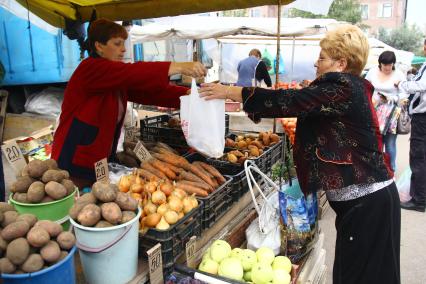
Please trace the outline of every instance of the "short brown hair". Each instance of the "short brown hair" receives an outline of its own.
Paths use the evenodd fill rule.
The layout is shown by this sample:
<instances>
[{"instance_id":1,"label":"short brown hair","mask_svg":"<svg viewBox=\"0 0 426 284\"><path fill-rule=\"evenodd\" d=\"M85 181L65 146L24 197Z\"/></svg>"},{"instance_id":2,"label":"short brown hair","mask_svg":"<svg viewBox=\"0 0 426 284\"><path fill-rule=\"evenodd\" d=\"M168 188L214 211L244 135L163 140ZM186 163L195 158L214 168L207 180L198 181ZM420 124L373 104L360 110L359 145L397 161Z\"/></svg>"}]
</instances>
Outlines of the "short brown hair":
<instances>
[{"instance_id":1,"label":"short brown hair","mask_svg":"<svg viewBox=\"0 0 426 284\"><path fill-rule=\"evenodd\" d=\"M103 44L106 44L108 40L114 37L120 37L126 40L128 36L126 29L122 26L112 21L105 19L98 19L90 24L88 35L89 49L90 56L95 57L100 57L96 52L95 42L99 42Z\"/></svg>"},{"instance_id":2,"label":"short brown hair","mask_svg":"<svg viewBox=\"0 0 426 284\"><path fill-rule=\"evenodd\" d=\"M332 58L336 60L344 58L347 62L347 66L345 72L355 75L360 75L367 61L369 52L369 47L368 40L359 28L353 25L343 25L328 32L325 37L320 41L320 45L323 51L324 51Z\"/></svg>"},{"instance_id":3,"label":"short brown hair","mask_svg":"<svg viewBox=\"0 0 426 284\"><path fill-rule=\"evenodd\" d=\"M252 49L249 53L249 56L255 56L259 58L263 57L262 56L260 50L256 49Z\"/></svg>"}]
</instances>

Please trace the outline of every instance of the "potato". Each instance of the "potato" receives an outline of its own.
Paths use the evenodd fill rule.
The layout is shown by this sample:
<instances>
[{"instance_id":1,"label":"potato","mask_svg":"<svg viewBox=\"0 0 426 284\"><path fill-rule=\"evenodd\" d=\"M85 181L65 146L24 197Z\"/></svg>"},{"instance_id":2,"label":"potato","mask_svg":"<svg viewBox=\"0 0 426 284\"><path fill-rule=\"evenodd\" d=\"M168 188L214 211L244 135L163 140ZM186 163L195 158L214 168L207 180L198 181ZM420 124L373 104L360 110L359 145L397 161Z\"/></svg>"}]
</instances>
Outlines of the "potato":
<instances>
[{"instance_id":1,"label":"potato","mask_svg":"<svg viewBox=\"0 0 426 284\"><path fill-rule=\"evenodd\" d=\"M8 225L2 230L1 235L3 239L7 241L11 241L18 238L23 237L26 235L29 230L30 226L29 225L26 221L17 221Z\"/></svg>"},{"instance_id":2,"label":"potato","mask_svg":"<svg viewBox=\"0 0 426 284\"><path fill-rule=\"evenodd\" d=\"M263 145L268 146L270 145L270 133L266 132L265 132L262 137L262 139Z\"/></svg>"},{"instance_id":3,"label":"potato","mask_svg":"<svg viewBox=\"0 0 426 284\"><path fill-rule=\"evenodd\" d=\"M273 132L270 136L271 143L276 143L280 141L280 137L276 134L274 133Z\"/></svg>"},{"instance_id":4,"label":"potato","mask_svg":"<svg viewBox=\"0 0 426 284\"><path fill-rule=\"evenodd\" d=\"M117 224L121 221L122 215L121 209L120 208L116 203L112 202L108 202L101 205L101 213L103 218L107 221L112 224Z\"/></svg>"},{"instance_id":5,"label":"potato","mask_svg":"<svg viewBox=\"0 0 426 284\"><path fill-rule=\"evenodd\" d=\"M61 254L61 251L59 245L54 241L49 241L46 245L41 248L40 253L41 257L46 261L52 263L50 262L54 262L58 260Z\"/></svg>"},{"instance_id":6,"label":"potato","mask_svg":"<svg viewBox=\"0 0 426 284\"><path fill-rule=\"evenodd\" d=\"M86 201L79 202L79 198L76 203L71 207L69 211L69 215L73 220L77 220L79 214L84 207L89 204L93 204Z\"/></svg>"},{"instance_id":7,"label":"potato","mask_svg":"<svg viewBox=\"0 0 426 284\"><path fill-rule=\"evenodd\" d=\"M63 179L61 182L62 185L66 188L67 192L67 196L74 192L76 187L74 183L71 180L67 179Z\"/></svg>"},{"instance_id":8,"label":"potato","mask_svg":"<svg viewBox=\"0 0 426 284\"><path fill-rule=\"evenodd\" d=\"M0 252L5 252L7 247L8 242L3 239L0 233Z\"/></svg>"},{"instance_id":9,"label":"potato","mask_svg":"<svg viewBox=\"0 0 426 284\"><path fill-rule=\"evenodd\" d=\"M18 269L18 270L15 271L14 274L27 274L23 271Z\"/></svg>"},{"instance_id":10,"label":"potato","mask_svg":"<svg viewBox=\"0 0 426 284\"><path fill-rule=\"evenodd\" d=\"M41 202L45 195L45 184L39 181L36 181L32 183L28 189L27 194L27 200L32 203L37 203Z\"/></svg>"},{"instance_id":11,"label":"potato","mask_svg":"<svg viewBox=\"0 0 426 284\"><path fill-rule=\"evenodd\" d=\"M46 203L50 202L55 201L53 198L48 195L45 195L43 199L42 198L41 203Z\"/></svg>"},{"instance_id":12,"label":"potato","mask_svg":"<svg viewBox=\"0 0 426 284\"><path fill-rule=\"evenodd\" d=\"M23 264L22 263L21 269L25 272L29 273L38 271L42 269L44 265L44 261L40 254L39 254L33 253L35 254L30 254L29 256Z\"/></svg>"},{"instance_id":13,"label":"potato","mask_svg":"<svg viewBox=\"0 0 426 284\"><path fill-rule=\"evenodd\" d=\"M47 244L50 240L50 236L47 230L40 226L36 227L34 227L29 231L27 235L27 239L30 245L37 248L42 247Z\"/></svg>"},{"instance_id":14,"label":"potato","mask_svg":"<svg viewBox=\"0 0 426 284\"><path fill-rule=\"evenodd\" d=\"M26 239L24 238L18 238L9 243L9 244L6 251L6 256L12 263L16 265L20 265L25 262L28 256L30 251L30 247Z\"/></svg>"},{"instance_id":15,"label":"potato","mask_svg":"<svg viewBox=\"0 0 426 284\"><path fill-rule=\"evenodd\" d=\"M136 213L132 211L123 211L122 214L122 218L120 223L122 224L127 222L131 220L136 217Z\"/></svg>"},{"instance_id":16,"label":"potato","mask_svg":"<svg viewBox=\"0 0 426 284\"><path fill-rule=\"evenodd\" d=\"M60 170L60 172L62 175L63 179L69 179L70 176L68 171L64 170Z\"/></svg>"},{"instance_id":17,"label":"potato","mask_svg":"<svg viewBox=\"0 0 426 284\"><path fill-rule=\"evenodd\" d=\"M22 193L26 193L31 184L36 180L33 179L29 176L21 176L23 177L18 177L17 179L12 185L10 189L10 191L14 193L17 192Z\"/></svg>"},{"instance_id":18,"label":"potato","mask_svg":"<svg viewBox=\"0 0 426 284\"><path fill-rule=\"evenodd\" d=\"M5 202L0 202L0 212L4 212L3 213L7 211L15 211L17 210L13 207L14 206L10 204Z\"/></svg>"},{"instance_id":19,"label":"potato","mask_svg":"<svg viewBox=\"0 0 426 284\"><path fill-rule=\"evenodd\" d=\"M84 194L78 198L76 202L79 203L83 203L90 204L88 203L94 204L98 201L92 191L88 193Z\"/></svg>"},{"instance_id":20,"label":"potato","mask_svg":"<svg viewBox=\"0 0 426 284\"><path fill-rule=\"evenodd\" d=\"M57 160L52 159L48 159L44 161L43 160L43 164L47 166L49 168L47 169L51 169L55 170L58 169L58 165L56 161Z\"/></svg>"},{"instance_id":21,"label":"potato","mask_svg":"<svg viewBox=\"0 0 426 284\"><path fill-rule=\"evenodd\" d=\"M94 183L92 187L92 191L96 198L101 201L104 202L111 202L115 200L117 195L118 189L118 188L115 184L111 184L107 182L106 182L99 181Z\"/></svg>"},{"instance_id":22,"label":"potato","mask_svg":"<svg viewBox=\"0 0 426 284\"><path fill-rule=\"evenodd\" d=\"M4 215L2 211L0 211L0 225L2 221L3 223L4 217Z\"/></svg>"},{"instance_id":23,"label":"potato","mask_svg":"<svg viewBox=\"0 0 426 284\"><path fill-rule=\"evenodd\" d=\"M19 215L18 212L14 211L7 211L3 213L4 217L4 219L2 223L1 224L2 227L4 228L8 225L14 222L15 222Z\"/></svg>"},{"instance_id":24,"label":"potato","mask_svg":"<svg viewBox=\"0 0 426 284\"><path fill-rule=\"evenodd\" d=\"M12 198L16 201L22 203L29 203L27 195L27 193L21 193L17 192L15 193L14 193Z\"/></svg>"},{"instance_id":25,"label":"potato","mask_svg":"<svg viewBox=\"0 0 426 284\"><path fill-rule=\"evenodd\" d=\"M28 169L28 165L27 163L21 171L21 176L29 176Z\"/></svg>"},{"instance_id":26,"label":"potato","mask_svg":"<svg viewBox=\"0 0 426 284\"><path fill-rule=\"evenodd\" d=\"M92 226L94 225L100 220L101 216L101 208L94 204L88 204L83 207L83 208L78 215L77 219L80 224L84 226Z\"/></svg>"},{"instance_id":27,"label":"potato","mask_svg":"<svg viewBox=\"0 0 426 284\"><path fill-rule=\"evenodd\" d=\"M249 145L248 148L250 152L250 156L258 157L260 155L259 150L255 145Z\"/></svg>"},{"instance_id":28,"label":"potato","mask_svg":"<svg viewBox=\"0 0 426 284\"><path fill-rule=\"evenodd\" d=\"M56 261L58 262L62 260L68 256L68 252L66 251L61 251L61 253L59 259Z\"/></svg>"},{"instance_id":29,"label":"potato","mask_svg":"<svg viewBox=\"0 0 426 284\"><path fill-rule=\"evenodd\" d=\"M110 223L106 221L102 220L98 222L95 226L95 228L102 228L110 227L114 226Z\"/></svg>"},{"instance_id":30,"label":"potato","mask_svg":"<svg viewBox=\"0 0 426 284\"><path fill-rule=\"evenodd\" d=\"M136 211L138 207L138 201L130 196L130 195L123 192L118 192L117 195L115 202L116 202L121 209L121 210L128 211Z\"/></svg>"},{"instance_id":31,"label":"potato","mask_svg":"<svg viewBox=\"0 0 426 284\"><path fill-rule=\"evenodd\" d=\"M45 186L45 192L51 197L56 200L59 200L63 198L67 195L67 189L61 184L55 181L49 181Z\"/></svg>"},{"instance_id":32,"label":"potato","mask_svg":"<svg viewBox=\"0 0 426 284\"><path fill-rule=\"evenodd\" d=\"M28 168L27 170L30 177L35 178L40 178L48 169L48 168L47 164L43 163L43 161L39 160L33 160L28 163Z\"/></svg>"},{"instance_id":33,"label":"potato","mask_svg":"<svg viewBox=\"0 0 426 284\"><path fill-rule=\"evenodd\" d=\"M41 179L44 183L47 183L51 181L60 182L61 182L63 178L63 175L60 170L47 170L43 175Z\"/></svg>"},{"instance_id":34,"label":"potato","mask_svg":"<svg viewBox=\"0 0 426 284\"><path fill-rule=\"evenodd\" d=\"M0 259L0 273L11 274L16 271L16 266L7 258L5 257Z\"/></svg>"},{"instance_id":35,"label":"potato","mask_svg":"<svg viewBox=\"0 0 426 284\"><path fill-rule=\"evenodd\" d=\"M49 233L50 237L57 237L63 230L62 226L59 224L55 222L48 220L40 220L42 221L38 221L34 226L35 227L41 227L43 228Z\"/></svg>"},{"instance_id":36,"label":"potato","mask_svg":"<svg viewBox=\"0 0 426 284\"><path fill-rule=\"evenodd\" d=\"M61 249L68 250L72 248L75 244L76 240L75 236L71 232L65 231L58 235L58 236L56 240L59 245Z\"/></svg>"},{"instance_id":37,"label":"potato","mask_svg":"<svg viewBox=\"0 0 426 284\"><path fill-rule=\"evenodd\" d=\"M16 221L24 221L28 223L30 228L34 226L34 224L38 221L36 216L32 214L28 213L23 214L19 215Z\"/></svg>"}]
</instances>

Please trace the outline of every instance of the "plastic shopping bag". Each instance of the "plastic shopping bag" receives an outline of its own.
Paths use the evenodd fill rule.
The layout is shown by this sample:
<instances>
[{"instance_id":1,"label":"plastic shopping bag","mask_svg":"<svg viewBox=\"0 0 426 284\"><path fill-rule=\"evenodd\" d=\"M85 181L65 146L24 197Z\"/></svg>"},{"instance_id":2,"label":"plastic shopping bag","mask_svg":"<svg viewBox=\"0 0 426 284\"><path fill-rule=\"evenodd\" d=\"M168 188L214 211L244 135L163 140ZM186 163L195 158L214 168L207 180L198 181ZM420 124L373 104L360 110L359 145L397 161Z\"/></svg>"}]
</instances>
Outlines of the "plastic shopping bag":
<instances>
[{"instance_id":1,"label":"plastic shopping bag","mask_svg":"<svg viewBox=\"0 0 426 284\"><path fill-rule=\"evenodd\" d=\"M276 256L280 253L281 241L281 236L279 222L279 215L278 186L262 172L257 167L253 162L247 160L245 163L245 168L248 184L254 204L254 206L258 214L258 216L249 226L246 230L247 248L255 251L261 247L267 247L273 250ZM276 190L270 196L266 197L252 173L253 171L261 175L263 183L263 185L270 186ZM263 200L261 206L257 203L253 188L253 185L259 192Z\"/></svg>"},{"instance_id":2,"label":"plastic shopping bag","mask_svg":"<svg viewBox=\"0 0 426 284\"><path fill-rule=\"evenodd\" d=\"M181 103L181 126L188 145L192 147L199 152L209 157L218 158L222 156L225 144L225 100L213 100L207 101L199 96L196 84L194 79L192 79L191 94L188 96L184 96L180 97Z\"/></svg>"},{"instance_id":3,"label":"plastic shopping bag","mask_svg":"<svg viewBox=\"0 0 426 284\"><path fill-rule=\"evenodd\" d=\"M396 184L398 190L399 196L401 202L406 202L410 200L411 200L410 191L411 175L411 171L409 167L407 167L397 181Z\"/></svg>"}]
</instances>

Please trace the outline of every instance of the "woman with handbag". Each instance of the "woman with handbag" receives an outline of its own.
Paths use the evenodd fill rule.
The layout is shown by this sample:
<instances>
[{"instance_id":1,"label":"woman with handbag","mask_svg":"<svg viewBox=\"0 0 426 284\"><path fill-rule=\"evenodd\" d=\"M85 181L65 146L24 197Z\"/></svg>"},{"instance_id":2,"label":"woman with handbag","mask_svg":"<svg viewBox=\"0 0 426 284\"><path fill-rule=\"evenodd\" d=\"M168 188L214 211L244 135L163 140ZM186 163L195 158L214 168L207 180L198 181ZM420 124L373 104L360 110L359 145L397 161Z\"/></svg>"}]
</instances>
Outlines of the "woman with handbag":
<instances>
[{"instance_id":1,"label":"woman with handbag","mask_svg":"<svg viewBox=\"0 0 426 284\"><path fill-rule=\"evenodd\" d=\"M299 90L271 90L249 87L225 86L218 84L203 84L199 94L207 99L230 99L243 103L243 107L251 119L257 122L262 118L289 117L297 117L297 128L293 154L301 189L306 194L320 190L325 190L328 200L336 213L336 247L333 271L333 284L368 283L400 283L400 212L398 192L393 179L393 174L382 150L382 139L372 101L373 85L359 76L367 61L369 49L368 41L360 29L352 25L344 25L327 33L320 43L321 51L316 63L317 77L309 86Z\"/></svg>"},{"instance_id":2,"label":"woman with handbag","mask_svg":"<svg viewBox=\"0 0 426 284\"><path fill-rule=\"evenodd\" d=\"M378 66L370 69L365 78L367 80L371 82L375 89L373 96L373 102L378 113L379 123L383 124L381 128L383 136L384 146L384 150L390 157L391 166L393 171L396 172L396 160L397 118L397 113L395 113L400 98L398 93L398 89L394 87L394 82L397 81L405 80L406 76L399 70L395 69L396 57L394 52L390 51L385 51L378 57ZM381 113L386 110L391 110L387 114Z\"/></svg>"}]
</instances>

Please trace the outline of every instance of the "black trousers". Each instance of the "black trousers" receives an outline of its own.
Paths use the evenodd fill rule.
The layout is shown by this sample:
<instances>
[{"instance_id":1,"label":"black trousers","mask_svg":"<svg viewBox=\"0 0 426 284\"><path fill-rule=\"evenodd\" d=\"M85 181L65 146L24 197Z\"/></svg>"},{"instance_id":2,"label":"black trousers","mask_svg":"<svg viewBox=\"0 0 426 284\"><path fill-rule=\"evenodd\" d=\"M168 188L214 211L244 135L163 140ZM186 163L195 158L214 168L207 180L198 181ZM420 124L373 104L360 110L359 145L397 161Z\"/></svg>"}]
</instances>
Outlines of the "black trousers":
<instances>
[{"instance_id":1,"label":"black trousers","mask_svg":"<svg viewBox=\"0 0 426 284\"><path fill-rule=\"evenodd\" d=\"M337 216L335 224L337 232L334 266L333 269L333 284L366 284L375 283L400 284L400 239L401 217L398 192L394 182L391 185L366 196L355 199L356 200L345 201L330 202L331 207L335 210Z\"/></svg>"},{"instance_id":2,"label":"black trousers","mask_svg":"<svg viewBox=\"0 0 426 284\"><path fill-rule=\"evenodd\" d=\"M409 160L410 166L412 173L411 177L410 194L413 199L415 203L422 205L426 205L426 114L415 114L412 116L411 125L410 148Z\"/></svg>"}]
</instances>

